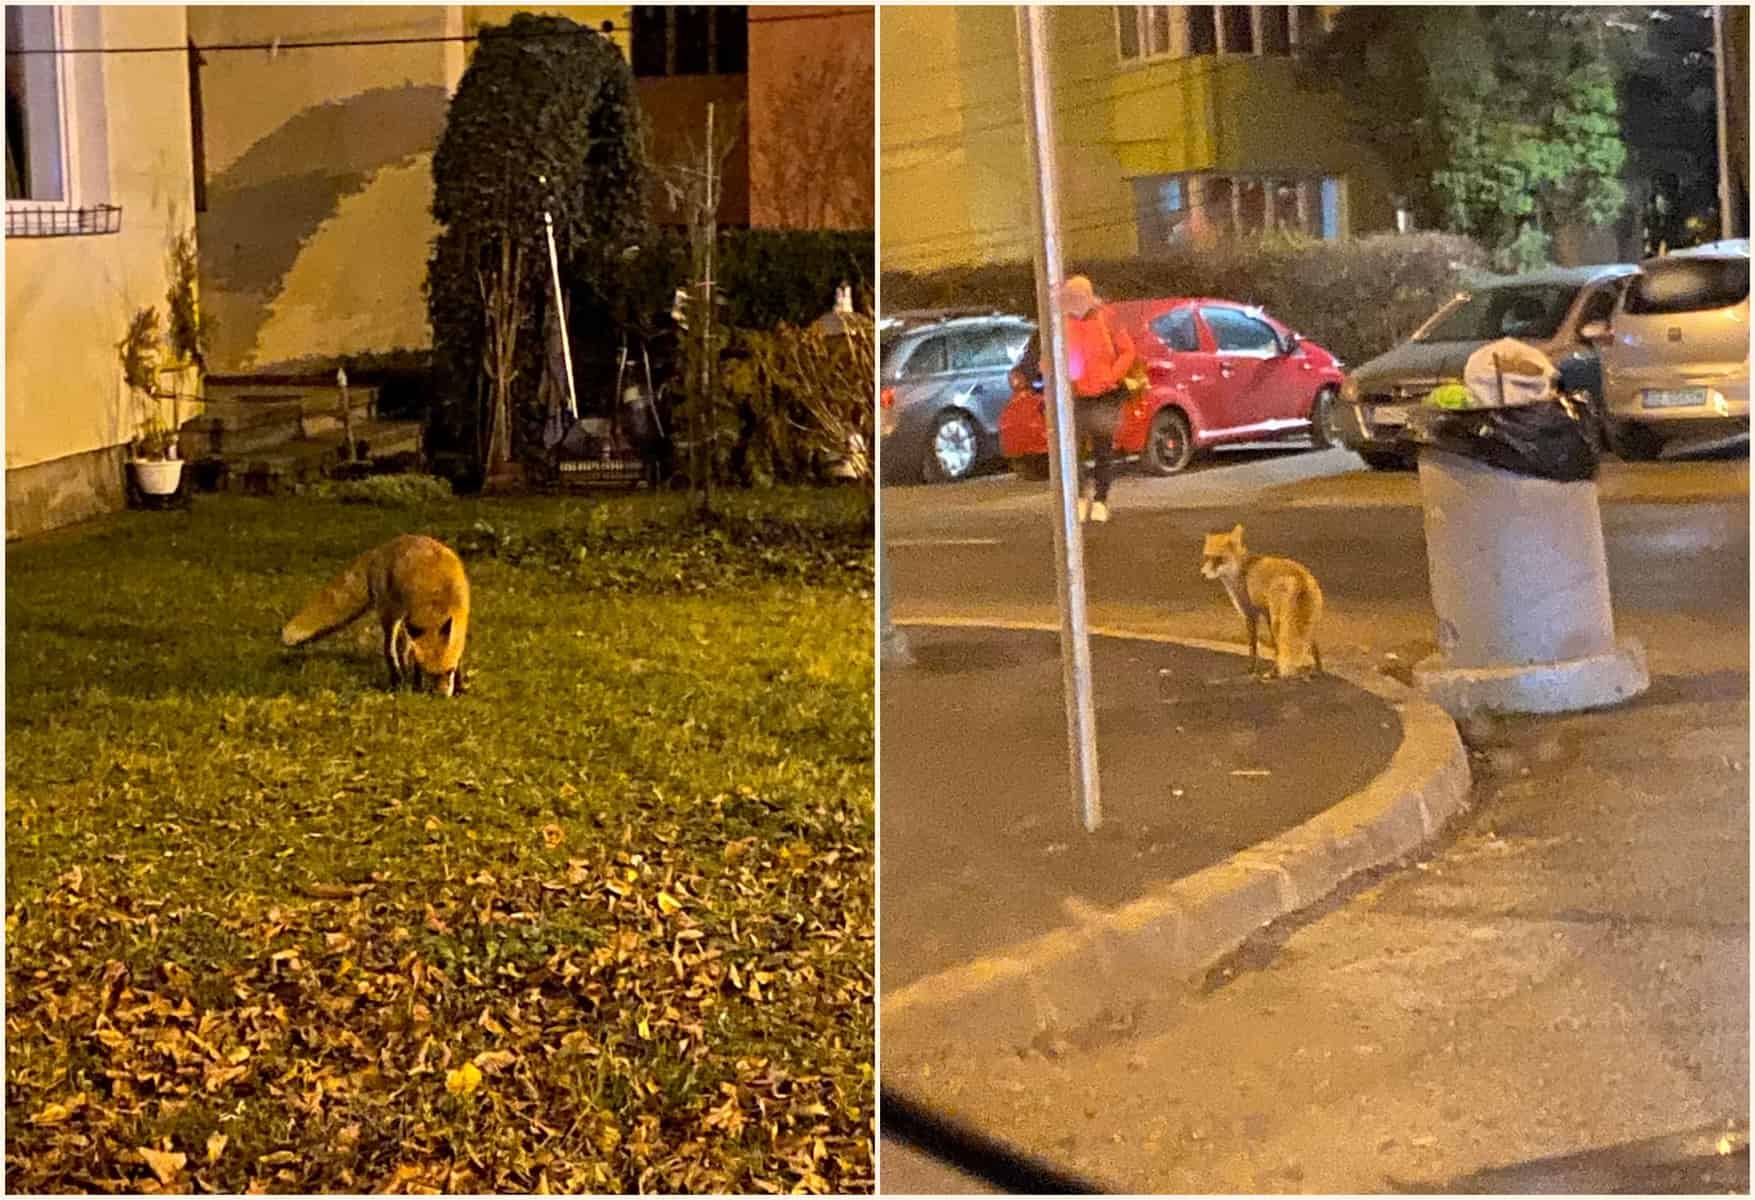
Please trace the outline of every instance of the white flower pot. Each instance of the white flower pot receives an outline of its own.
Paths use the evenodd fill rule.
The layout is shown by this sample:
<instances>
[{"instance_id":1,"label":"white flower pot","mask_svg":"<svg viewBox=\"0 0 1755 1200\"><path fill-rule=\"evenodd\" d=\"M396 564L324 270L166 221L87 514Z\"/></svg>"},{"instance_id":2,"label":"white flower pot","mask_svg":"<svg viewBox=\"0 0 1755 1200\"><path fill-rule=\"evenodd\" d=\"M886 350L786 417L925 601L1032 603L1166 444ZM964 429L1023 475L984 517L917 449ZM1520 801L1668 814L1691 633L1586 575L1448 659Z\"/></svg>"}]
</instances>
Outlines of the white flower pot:
<instances>
[{"instance_id":1,"label":"white flower pot","mask_svg":"<svg viewBox=\"0 0 1755 1200\"><path fill-rule=\"evenodd\" d=\"M162 461L133 460L131 464L140 490L146 495L157 496L169 495L177 491L184 462L175 459Z\"/></svg>"}]
</instances>

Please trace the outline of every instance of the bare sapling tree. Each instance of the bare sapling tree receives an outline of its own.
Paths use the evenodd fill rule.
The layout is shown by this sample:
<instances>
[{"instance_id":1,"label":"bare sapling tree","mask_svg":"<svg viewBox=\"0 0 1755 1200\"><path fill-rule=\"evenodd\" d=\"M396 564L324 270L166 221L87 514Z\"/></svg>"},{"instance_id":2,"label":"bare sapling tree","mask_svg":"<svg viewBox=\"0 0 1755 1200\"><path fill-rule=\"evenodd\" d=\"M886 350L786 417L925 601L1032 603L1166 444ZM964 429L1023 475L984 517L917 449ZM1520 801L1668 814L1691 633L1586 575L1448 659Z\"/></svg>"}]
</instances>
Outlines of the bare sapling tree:
<instances>
[{"instance_id":1,"label":"bare sapling tree","mask_svg":"<svg viewBox=\"0 0 1755 1200\"><path fill-rule=\"evenodd\" d=\"M706 117L706 138L703 146L690 145L689 159L662 170L660 177L672 211L681 211L687 224L690 250L690 277L682 296L684 394L688 426L690 486L703 512L711 511L717 458L720 416L715 383L717 360L728 338L714 320L718 300L714 278L718 210L724 165L735 146L741 110L721 114L716 104L708 103Z\"/></svg>"}]
</instances>

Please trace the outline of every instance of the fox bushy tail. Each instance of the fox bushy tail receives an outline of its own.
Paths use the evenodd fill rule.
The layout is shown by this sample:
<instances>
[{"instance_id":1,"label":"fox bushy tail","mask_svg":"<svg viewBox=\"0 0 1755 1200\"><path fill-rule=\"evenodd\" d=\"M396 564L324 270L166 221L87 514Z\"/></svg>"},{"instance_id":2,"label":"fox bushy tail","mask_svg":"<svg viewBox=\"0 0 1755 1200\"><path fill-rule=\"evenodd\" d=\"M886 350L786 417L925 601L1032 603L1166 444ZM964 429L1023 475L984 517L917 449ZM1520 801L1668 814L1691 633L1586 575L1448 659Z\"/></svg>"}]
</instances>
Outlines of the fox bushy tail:
<instances>
[{"instance_id":1,"label":"fox bushy tail","mask_svg":"<svg viewBox=\"0 0 1755 1200\"><path fill-rule=\"evenodd\" d=\"M359 557L343 572L317 593L283 628L281 636L284 646L296 646L340 630L364 614L371 604L368 582L370 553Z\"/></svg>"}]
</instances>

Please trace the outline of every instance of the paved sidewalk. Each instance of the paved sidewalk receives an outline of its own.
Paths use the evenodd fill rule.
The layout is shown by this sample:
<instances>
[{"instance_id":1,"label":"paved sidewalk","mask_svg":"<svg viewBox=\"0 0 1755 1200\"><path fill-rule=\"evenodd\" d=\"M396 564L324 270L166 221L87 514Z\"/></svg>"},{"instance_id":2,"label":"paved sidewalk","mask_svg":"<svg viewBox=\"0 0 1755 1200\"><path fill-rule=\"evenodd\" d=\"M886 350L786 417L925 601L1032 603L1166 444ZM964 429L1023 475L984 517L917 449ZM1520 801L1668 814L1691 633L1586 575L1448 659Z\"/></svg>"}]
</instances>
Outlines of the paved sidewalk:
<instances>
[{"instance_id":1,"label":"paved sidewalk","mask_svg":"<svg viewBox=\"0 0 1755 1200\"><path fill-rule=\"evenodd\" d=\"M1095 835L1084 834L1070 790L1058 636L1048 632L977 627L913 626L907 632L916 664L885 669L882 693L881 980L885 996L943 970L1009 949L1201 871L1302 824L1362 788L1388 764L1402 742L1402 722L1392 704L1332 674L1308 680L1253 681L1241 656L1163 642L1101 636L1092 638L1104 823Z\"/></svg>"}]
</instances>

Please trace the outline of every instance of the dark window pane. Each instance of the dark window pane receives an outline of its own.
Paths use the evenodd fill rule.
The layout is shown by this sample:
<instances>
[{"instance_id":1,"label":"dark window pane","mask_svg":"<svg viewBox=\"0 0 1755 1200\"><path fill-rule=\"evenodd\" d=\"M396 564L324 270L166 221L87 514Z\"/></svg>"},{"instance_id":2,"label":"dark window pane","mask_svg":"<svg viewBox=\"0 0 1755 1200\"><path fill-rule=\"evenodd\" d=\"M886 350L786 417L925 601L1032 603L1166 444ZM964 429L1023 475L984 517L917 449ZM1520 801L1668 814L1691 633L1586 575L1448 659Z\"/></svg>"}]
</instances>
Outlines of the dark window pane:
<instances>
[{"instance_id":1,"label":"dark window pane","mask_svg":"<svg viewBox=\"0 0 1755 1200\"><path fill-rule=\"evenodd\" d=\"M672 9L675 32L675 75L711 74L710 31L711 14L705 6L679 6Z\"/></svg>"},{"instance_id":2,"label":"dark window pane","mask_svg":"<svg viewBox=\"0 0 1755 1200\"><path fill-rule=\"evenodd\" d=\"M1149 30L1147 52L1152 55L1160 55L1167 54L1171 47L1170 29L1171 25L1170 7L1166 5L1155 5L1148 8Z\"/></svg>"},{"instance_id":3,"label":"dark window pane","mask_svg":"<svg viewBox=\"0 0 1755 1200\"><path fill-rule=\"evenodd\" d=\"M1217 48L1213 9L1208 5L1197 5L1186 8L1188 53L1192 55L1213 54Z\"/></svg>"},{"instance_id":4,"label":"dark window pane","mask_svg":"<svg viewBox=\"0 0 1755 1200\"><path fill-rule=\"evenodd\" d=\"M1261 11L1263 54L1288 56L1291 51L1291 9L1286 6L1264 6Z\"/></svg>"},{"instance_id":5,"label":"dark window pane","mask_svg":"<svg viewBox=\"0 0 1755 1200\"><path fill-rule=\"evenodd\" d=\"M631 56L633 70L636 76L661 76L667 74L667 23L668 9L658 6L635 6L632 11Z\"/></svg>"},{"instance_id":6,"label":"dark window pane","mask_svg":"<svg viewBox=\"0 0 1755 1200\"><path fill-rule=\"evenodd\" d=\"M748 72L748 9L743 6L727 6L715 8L716 62L720 74L743 74Z\"/></svg>"},{"instance_id":7,"label":"dark window pane","mask_svg":"<svg viewBox=\"0 0 1755 1200\"><path fill-rule=\"evenodd\" d=\"M1277 336L1271 326L1233 309L1215 308L1203 308L1201 315L1212 332L1219 352L1274 353L1279 345Z\"/></svg>"},{"instance_id":8,"label":"dark window pane","mask_svg":"<svg viewBox=\"0 0 1755 1200\"><path fill-rule=\"evenodd\" d=\"M1181 308L1162 315L1152 322L1153 330L1168 349L1174 352L1197 352L1200 348L1191 308Z\"/></svg>"},{"instance_id":9,"label":"dark window pane","mask_svg":"<svg viewBox=\"0 0 1755 1200\"><path fill-rule=\"evenodd\" d=\"M1224 28L1224 39L1223 50L1227 53L1253 53L1254 43L1251 16L1251 7L1246 5L1221 6Z\"/></svg>"},{"instance_id":10,"label":"dark window pane","mask_svg":"<svg viewBox=\"0 0 1755 1200\"><path fill-rule=\"evenodd\" d=\"M1611 284L1599 288L1593 291L1582 306L1577 322L1579 326L1595 321L1607 321L1611 316L1618 294L1618 286Z\"/></svg>"},{"instance_id":11,"label":"dark window pane","mask_svg":"<svg viewBox=\"0 0 1755 1200\"><path fill-rule=\"evenodd\" d=\"M917 378L945 372L946 368L946 339L942 337L933 337L920 344L909 358L903 370L903 378Z\"/></svg>"},{"instance_id":12,"label":"dark window pane","mask_svg":"<svg viewBox=\"0 0 1755 1200\"><path fill-rule=\"evenodd\" d=\"M1307 48L1321 38L1323 31L1317 12L1313 7L1304 5L1295 5L1287 7L1291 20L1292 38L1298 46Z\"/></svg>"},{"instance_id":13,"label":"dark window pane","mask_svg":"<svg viewBox=\"0 0 1755 1200\"><path fill-rule=\"evenodd\" d=\"M1237 182L1240 198L1240 210L1241 232L1252 233L1259 233L1264 229L1267 197L1267 189L1261 181L1243 180Z\"/></svg>"},{"instance_id":14,"label":"dark window pane","mask_svg":"<svg viewBox=\"0 0 1755 1200\"><path fill-rule=\"evenodd\" d=\"M1131 60L1140 57L1140 46L1138 26L1138 11L1136 6L1115 6L1118 37L1119 56L1124 60Z\"/></svg>"},{"instance_id":15,"label":"dark window pane","mask_svg":"<svg viewBox=\"0 0 1755 1200\"><path fill-rule=\"evenodd\" d=\"M1274 224L1277 229L1296 231L1300 233L1308 232L1305 221L1300 218L1299 185L1296 181L1283 180L1272 182Z\"/></svg>"}]
</instances>

